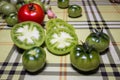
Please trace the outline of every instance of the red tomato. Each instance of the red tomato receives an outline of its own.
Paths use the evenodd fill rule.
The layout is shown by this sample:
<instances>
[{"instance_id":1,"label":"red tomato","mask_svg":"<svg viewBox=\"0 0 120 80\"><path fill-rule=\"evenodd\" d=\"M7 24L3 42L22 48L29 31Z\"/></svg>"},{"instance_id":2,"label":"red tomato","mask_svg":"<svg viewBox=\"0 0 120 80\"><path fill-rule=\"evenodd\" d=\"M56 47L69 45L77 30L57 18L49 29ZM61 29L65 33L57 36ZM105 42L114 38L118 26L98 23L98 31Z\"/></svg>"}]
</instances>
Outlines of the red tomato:
<instances>
[{"instance_id":1,"label":"red tomato","mask_svg":"<svg viewBox=\"0 0 120 80\"><path fill-rule=\"evenodd\" d=\"M38 4L32 3L28 4L26 4L21 7L18 12L18 18L19 22L28 21L32 21L36 22L40 24L42 24L42 23L44 19L44 17L45 15L43 10Z\"/></svg>"}]
</instances>

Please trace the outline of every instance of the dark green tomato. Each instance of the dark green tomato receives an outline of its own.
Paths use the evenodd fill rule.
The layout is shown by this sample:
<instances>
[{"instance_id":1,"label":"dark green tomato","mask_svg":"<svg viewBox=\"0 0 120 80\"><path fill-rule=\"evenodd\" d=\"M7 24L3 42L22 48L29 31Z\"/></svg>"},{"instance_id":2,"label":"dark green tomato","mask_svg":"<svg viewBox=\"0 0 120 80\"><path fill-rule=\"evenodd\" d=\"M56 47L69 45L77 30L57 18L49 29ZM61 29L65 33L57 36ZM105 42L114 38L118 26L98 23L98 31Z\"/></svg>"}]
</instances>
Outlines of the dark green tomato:
<instances>
[{"instance_id":1,"label":"dark green tomato","mask_svg":"<svg viewBox=\"0 0 120 80\"><path fill-rule=\"evenodd\" d=\"M34 47L34 48L27 50L23 53L22 59L22 63L25 69L30 72L35 72L41 69L41 67L42 69L45 64L46 60L46 53L43 48L39 47Z\"/></svg>"},{"instance_id":2,"label":"dark green tomato","mask_svg":"<svg viewBox=\"0 0 120 80\"><path fill-rule=\"evenodd\" d=\"M10 13L5 19L7 24L10 26L13 26L18 23L17 13Z\"/></svg>"},{"instance_id":3,"label":"dark green tomato","mask_svg":"<svg viewBox=\"0 0 120 80\"><path fill-rule=\"evenodd\" d=\"M9 15L9 14L17 11L15 6L13 4L9 3L3 5L1 10L4 15Z\"/></svg>"},{"instance_id":4,"label":"dark green tomato","mask_svg":"<svg viewBox=\"0 0 120 80\"><path fill-rule=\"evenodd\" d=\"M25 3L24 1L23 1L19 1L18 3L17 1L16 8L18 12L19 10Z\"/></svg>"},{"instance_id":5,"label":"dark green tomato","mask_svg":"<svg viewBox=\"0 0 120 80\"><path fill-rule=\"evenodd\" d=\"M67 8L69 5L69 0L57 0L58 7L61 8Z\"/></svg>"},{"instance_id":6,"label":"dark green tomato","mask_svg":"<svg viewBox=\"0 0 120 80\"><path fill-rule=\"evenodd\" d=\"M88 36L86 39L86 42L90 45L94 46L99 52L101 52L107 49L109 46L110 39L108 35L104 33L102 33L98 36L96 33L92 33L89 35Z\"/></svg>"},{"instance_id":7,"label":"dark green tomato","mask_svg":"<svg viewBox=\"0 0 120 80\"><path fill-rule=\"evenodd\" d=\"M89 71L90 71L95 69L99 67L100 61L100 56L98 51L92 48L90 48L86 49L83 45L78 45L74 47L70 54L70 56L71 64L76 68L81 71L86 71L84 72Z\"/></svg>"},{"instance_id":8,"label":"dark green tomato","mask_svg":"<svg viewBox=\"0 0 120 80\"><path fill-rule=\"evenodd\" d=\"M78 5L70 5L68 9L68 16L74 18L80 17L82 13L82 8Z\"/></svg>"}]
</instances>

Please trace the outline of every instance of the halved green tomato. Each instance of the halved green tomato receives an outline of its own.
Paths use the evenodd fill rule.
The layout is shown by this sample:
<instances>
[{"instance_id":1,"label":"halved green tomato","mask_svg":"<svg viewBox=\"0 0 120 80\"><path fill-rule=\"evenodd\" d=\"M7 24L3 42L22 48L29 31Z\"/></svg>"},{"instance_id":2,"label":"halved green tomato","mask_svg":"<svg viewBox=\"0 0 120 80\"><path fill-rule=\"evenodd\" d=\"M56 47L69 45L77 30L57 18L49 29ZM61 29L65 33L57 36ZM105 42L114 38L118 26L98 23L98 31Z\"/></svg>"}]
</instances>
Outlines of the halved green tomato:
<instances>
[{"instance_id":1,"label":"halved green tomato","mask_svg":"<svg viewBox=\"0 0 120 80\"><path fill-rule=\"evenodd\" d=\"M61 29L65 29L69 30L73 32L75 32L75 30L73 26L69 24L64 22L60 22L59 24L54 24L50 26L49 25L49 29L47 29L47 33L48 32L52 30L56 30L60 28Z\"/></svg>"},{"instance_id":2,"label":"halved green tomato","mask_svg":"<svg viewBox=\"0 0 120 80\"><path fill-rule=\"evenodd\" d=\"M58 18L52 18L54 19L50 19L46 24L46 28L48 31L51 27L52 26L60 27L58 26L61 25L63 22L63 24L68 23L63 20Z\"/></svg>"},{"instance_id":3,"label":"halved green tomato","mask_svg":"<svg viewBox=\"0 0 120 80\"><path fill-rule=\"evenodd\" d=\"M58 29L56 30L51 30L47 35L46 33L46 37L45 42L48 49L48 50L54 54L59 55L63 55L71 51L72 48L77 44L78 44L78 40L77 35L69 30L65 29Z\"/></svg>"},{"instance_id":4,"label":"halved green tomato","mask_svg":"<svg viewBox=\"0 0 120 80\"><path fill-rule=\"evenodd\" d=\"M74 27L70 24L69 24L63 20L58 18L54 19L52 19L47 22L46 25L47 32L51 31L52 30L56 30L60 28L63 29L71 30L72 32L76 32L75 31Z\"/></svg>"},{"instance_id":5,"label":"halved green tomato","mask_svg":"<svg viewBox=\"0 0 120 80\"><path fill-rule=\"evenodd\" d=\"M15 44L16 45L20 48L25 49L29 49L33 47L42 45L43 41L44 43L45 37L45 32L41 25L35 22L29 21L24 21L26 22L22 22L18 24L17 24L14 26L13 27L11 31L11 35L12 39Z\"/></svg>"}]
</instances>

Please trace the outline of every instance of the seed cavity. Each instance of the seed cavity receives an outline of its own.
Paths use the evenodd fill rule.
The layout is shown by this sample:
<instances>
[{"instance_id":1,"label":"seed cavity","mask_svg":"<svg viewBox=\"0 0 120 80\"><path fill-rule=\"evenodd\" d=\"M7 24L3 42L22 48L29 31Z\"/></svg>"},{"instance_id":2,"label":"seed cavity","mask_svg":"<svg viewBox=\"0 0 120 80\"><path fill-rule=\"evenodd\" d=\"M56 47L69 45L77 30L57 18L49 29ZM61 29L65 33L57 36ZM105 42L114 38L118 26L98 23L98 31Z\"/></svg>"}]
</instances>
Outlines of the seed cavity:
<instances>
[{"instance_id":1,"label":"seed cavity","mask_svg":"<svg viewBox=\"0 0 120 80\"><path fill-rule=\"evenodd\" d=\"M52 36L53 39L51 39L50 43L55 45L56 44L58 45L55 47L59 48L63 48L67 47L71 45L71 42L66 41L74 38L68 33L64 32L60 32L60 34L54 33Z\"/></svg>"},{"instance_id":2,"label":"seed cavity","mask_svg":"<svg viewBox=\"0 0 120 80\"><path fill-rule=\"evenodd\" d=\"M16 30L16 33L21 34L23 35L18 35L17 37L21 42L26 41L27 44L34 44L34 40L38 40L40 36L39 32L36 27L32 26L24 25L24 27L21 27ZM28 28L30 27L34 27L32 29Z\"/></svg>"}]
</instances>

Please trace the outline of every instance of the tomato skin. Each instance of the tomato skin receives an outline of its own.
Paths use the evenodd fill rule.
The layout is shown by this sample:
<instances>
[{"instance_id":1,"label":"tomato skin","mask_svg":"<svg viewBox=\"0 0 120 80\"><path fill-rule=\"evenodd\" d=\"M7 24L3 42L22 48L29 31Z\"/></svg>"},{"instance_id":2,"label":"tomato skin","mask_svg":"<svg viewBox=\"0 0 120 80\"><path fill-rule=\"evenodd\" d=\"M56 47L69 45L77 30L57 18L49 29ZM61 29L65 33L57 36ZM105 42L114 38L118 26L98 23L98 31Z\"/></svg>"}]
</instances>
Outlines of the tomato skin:
<instances>
[{"instance_id":1,"label":"tomato skin","mask_svg":"<svg viewBox=\"0 0 120 80\"><path fill-rule=\"evenodd\" d=\"M41 69L45 64L46 58L46 54L43 48L39 47L34 47L34 48L27 50L23 53L22 59L22 63L25 69L30 72L35 72Z\"/></svg>"},{"instance_id":2,"label":"tomato skin","mask_svg":"<svg viewBox=\"0 0 120 80\"><path fill-rule=\"evenodd\" d=\"M96 36L96 33L92 33L89 35L88 36L86 39L86 41L89 45L93 45L99 52L103 52L105 50L109 47L110 39L108 35L104 33L102 33L98 36Z\"/></svg>"},{"instance_id":3,"label":"tomato skin","mask_svg":"<svg viewBox=\"0 0 120 80\"><path fill-rule=\"evenodd\" d=\"M18 23L17 14L18 13L10 13L5 19L5 20L7 23L7 25L12 26L13 26Z\"/></svg>"},{"instance_id":4,"label":"tomato skin","mask_svg":"<svg viewBox=\"0 0 120 80\"><path fill-rule=\"evenodd\" d=\"M2 6L8 3L8 2L1 0L0 3L0 13L2 13Z\"/></svg>"},{"instance_id":5,"label":"tomato skin","mask_svg":"<svg viewBox=\"0 0 120 80\"><path fill-rule=\"evenodd\" d=\"M70 5L68 8L68 16L74 18L80 17L82 14L82 8L78 5Z\"/></svg>"},{"instance_id":6,"label":"tomato skin","mask_svg":"<svg viewBox=\"0 0 120 80\"><path fill-rule=\"evenodd\" d=\"M38 4L32 3L28 4L26 4L21 7L18 12L18 18L19 22L28 21L34 21L40 24L42 24L44 19L44 17L45 15L43 10Z\"/></svg>"},{"instance_id":7,"label":"tomato skin","mask_svg":"<svg viewBox=\"0 0 120 80\"><path fill-rule=\"evenodd\" d=\"M11 3L7 3L3 5L1 9L1 10L4 15L10 15L8 14L13 13L17 11L16 7L12 4Z\"/></svg>"},{"instance_id":8,"label":"tomato skin","mask_svg":"<svg viewBox=\"0 0 120 80\"><path fill-rule=\"evenodd\" d=\"M86 51L85 52L86 48L85 48L81 45L76 45L72 51L71 50L70 56L71 64L76 68L81 71L88 72L86 71L91 71L99 67L100 61L100 56L98 51L94 49L92 49L89 51L90 50Z\"/></svg>"}]
</instances>

